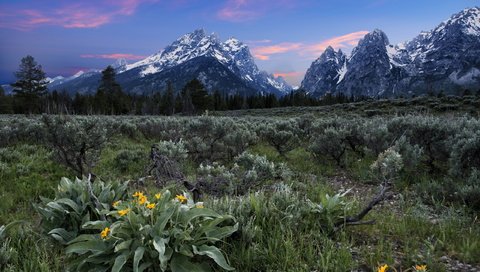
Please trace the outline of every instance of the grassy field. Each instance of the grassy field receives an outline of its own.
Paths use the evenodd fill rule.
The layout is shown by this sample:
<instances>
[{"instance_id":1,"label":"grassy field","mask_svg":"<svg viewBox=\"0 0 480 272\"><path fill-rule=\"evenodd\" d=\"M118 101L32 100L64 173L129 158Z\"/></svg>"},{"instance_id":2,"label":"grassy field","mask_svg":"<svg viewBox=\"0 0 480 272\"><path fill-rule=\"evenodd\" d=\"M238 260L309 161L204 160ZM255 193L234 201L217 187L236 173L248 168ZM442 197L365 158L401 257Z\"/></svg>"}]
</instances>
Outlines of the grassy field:
<instances>
[{"instance_id":1,"label":"grassy field","mask_svg":"<svg viewBox=\"0 0 480 272\"><path fill-rule=\"evenodd\" d=\"M345 226L338 228L327 228L329 219L358 213L378 192L380 183L370 167L378 158L374 152L357 152L346 148L343 164L339 165L327 155L317 156L301 141L281 155L264 137L258 137L245 149L251 154L265 156L267 160L277 166L282 165L289 169L288 177L266 179L242 193L218 195L204 194L202 200L205 206L217 212L232 215L239 224L239 230L218 245L236 271L375 271L386 263L391 271L415 271L415 265L427 265L427 271L478 271L480 267L480 225L478 221L478 210L464 202L435 193L432 188L449 189L442 178L449 172L441 161L434 163L445 168L439 174L427 172L427 164L418 165L415 172L403 171L390 180L392 187L391 193L365 217L364 221L375 220L372 224ZM4 143L0 153L0 226L17 222L0 233L0 271L65 271L65 263L70 259L64 248L42 230L42 220L35 207L43 198L53 198L61 177L74 178L78 173L60 162L55 148L31 136L17 138ZM136 191L153 192L163 190L154 181L147 173L151 146L176 134L170 128L147 134L138 128L120 129L121 133L110 134L91 171L103 182L130 180L129 195ZM363 104L351 104L308 109L279 109L222 113L222 115L241 115L242 122L249 123L249 115L295 116L297 112L320 115L333 109L338 112L350 107L365 115L385 115L387 110L375 103L367 107ZM235 168L233 159L215 159L212 151L207 159L189 149L187 158L180 167L188 180L194 182L199 178L198 168L201 163L220 161L229 169ZM349 190L347 194L334 204L341 207L339 215L324 213L319 204L329 205L332 196ZM172 180L167 186L175 194L187 190ZM7 116L1 124L5 127L18 117ZM129 119L130 123L140 122L140 117ZM368 112L372 107L379 111L373 114ZM169 136L162 136L165 131L173 133ZM470 108L462 112L475 113ZM396 112L399 106L388 111ZM190 122L186 118L179 122ZM188 135L182 135L189 142ZM213 265L214 270L222 270ZM270 122L268 118L261 122Z\"/></svg>"}]
</instances>

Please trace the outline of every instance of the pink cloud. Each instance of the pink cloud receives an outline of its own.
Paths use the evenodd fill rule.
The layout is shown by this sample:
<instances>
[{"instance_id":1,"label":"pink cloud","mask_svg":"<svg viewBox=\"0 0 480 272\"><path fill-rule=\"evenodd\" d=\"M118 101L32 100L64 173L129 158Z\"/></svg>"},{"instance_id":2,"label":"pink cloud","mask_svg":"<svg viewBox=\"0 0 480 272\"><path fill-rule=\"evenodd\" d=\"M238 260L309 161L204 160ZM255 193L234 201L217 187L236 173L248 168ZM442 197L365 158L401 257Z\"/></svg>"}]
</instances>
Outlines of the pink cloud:
<instances>
[{"instance_id":1,"label":"pink cloud","mask_svg":"<svg viewBox=\"0 0 480 272\"><path fill-rule=\"evenodd\" d=\"M359 31L328 39L316 44L312 44L305 47L305 51L312 54L318 55L322 53L329 45L336 49L351 47L356 45L360 39L362 39L365 35L369 33L368 31Z\"/></svg>"},{"instance_id":2,"label":"pink cloud","mask_svg":"<svg viewBox=\"0 0 480 272\"><path fill-rule=\"evenodd\" d=\"M130 54L116 53L112 53L114 54L84 54L79 57L84 58L92 58L111 59L120 59L133 60L137 60L146 58L146 56Z\"/></svg>"},{"instance_id":3,"label":"pink cloud","mask_svg":"<svg viewBox=\"0 0 480 272\"><path fill-rule=\"evenodd\" d=\"M276 77L282 77L287 79L290 78L296 78L302 75L303 75L303 73L298 71L294 71L290 72L275 72L273 75Z\"/></svg>"},{"instance_id":4,"label":"pink cloud","mask_svg":"<svg viewBox=\"0 0 480 272\"><path fill-rule=\"evenodd\" d=\"M347 48L355 46L361 38L363 38L369 31L359 31L344 35L327 39L318 43L311 44L299 43L281 43L274 45L253 46L252 49L253 54L257 59L262 60L268 60L271 55L287 53L295 53L299 55L306 55L314 57L318 57L329 45L336 49L343 48Z\"/></svg>"},{"instance_id":5,"label":"pink cloud","mask_svg":"<svg viewBox=\"0 0 480 272\"><path fill-rule=\"evenodd\" d=\"M227 0L225 4L217 13L217 17L222 20L233 22L240 22L249 21L257 18L274 9L282 8L287 9L291 8L296 5L296 1L292 0L275 0L277 1L269 0Z\"/></svg>"},{"instance_id":6,"label":"pink cloud","mask_svg":"<svg viewBox=\"0 0 480 272\"><path fill-rule=\"evenodd\" d=\"M295 51L299 50L302 46L302 44L300 43L281 43L276 45L262 46L252 48L252 51L255 57L261 60L268 60L270 55L284 53L291 51Z\"/></svg>"},{"instance_id":7,"label":"pink cloud","mask_svg":"<svg viewBox=\"0 0 480 272\"><path fill-rule=\"evenodd\" d=\"M50 25L60 26L66 28L95 28L111 22L117 18L123 16L129 16L134 14L140 4L148 2L155 2L159 0L104 0L100 1L83 1L73 4L61 4L50 8L34 9L24 9L10 5L11 6L0 6L2 9L6 10L5 15L0 18L0 27L26 31L43 26Z\"/></svg>"}]
</instances>

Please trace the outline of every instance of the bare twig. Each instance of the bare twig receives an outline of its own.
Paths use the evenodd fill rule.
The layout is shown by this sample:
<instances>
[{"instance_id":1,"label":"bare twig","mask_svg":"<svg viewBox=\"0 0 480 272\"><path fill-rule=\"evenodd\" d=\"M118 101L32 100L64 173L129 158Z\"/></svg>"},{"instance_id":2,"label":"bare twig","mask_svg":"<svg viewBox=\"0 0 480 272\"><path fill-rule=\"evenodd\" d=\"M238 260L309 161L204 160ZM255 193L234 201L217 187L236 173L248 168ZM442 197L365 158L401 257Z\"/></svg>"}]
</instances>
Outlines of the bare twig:
<instances>
[{"instance_id":1,"label":"bare twig","mask_svg":"<svg viewBox=\"0 0 480 272\"><path fill-rule=\"evenodd\" d=\"M150 156L151 162L147 172L148 175L152 175L152 171L155 178L158 186L165 186L165 180L173 180L182 185L189 191L193 194L194 201L198 201L202 197L202 193L196 185L188 181L178 165L178 162L172 160L166 156L159 153L157 146L153 145L151 148L151 152Z\"/></svg>"},{"instance_id":2,"label":"bare twig","mask_svg":"<svg viewBox=\"0 0 480 272\"><path fill-rule=\"evenodd\" d=\"M386 197L386 193L390 188L390 186L385 182L384 182L381 187L380 191L369 203L365 208L360 211L357 215L353 216L348 216L341 220L335 223L334 225L336 229L339 229L344 226L349 225L357 225L374 224L376 220L366 221L362 222L361 220L377 205L383 201Z\"/></svg>"}]
</instances>

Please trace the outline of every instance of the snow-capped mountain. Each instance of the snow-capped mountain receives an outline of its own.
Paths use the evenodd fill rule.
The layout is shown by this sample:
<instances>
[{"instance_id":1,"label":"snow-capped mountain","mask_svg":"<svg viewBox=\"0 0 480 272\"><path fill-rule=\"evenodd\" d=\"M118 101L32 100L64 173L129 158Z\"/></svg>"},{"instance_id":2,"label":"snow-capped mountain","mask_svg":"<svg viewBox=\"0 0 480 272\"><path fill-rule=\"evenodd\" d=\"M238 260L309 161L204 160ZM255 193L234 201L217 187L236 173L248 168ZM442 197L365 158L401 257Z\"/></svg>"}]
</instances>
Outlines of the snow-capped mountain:
<instances>
[{"instance_id":1,"label":"snow-capped mountain","mask_svg":"<svg viewBox=\"0 0 480 272\"><path fill-rule=\"evenodd\" d=\"M341 61L341 57L333 57L333 62L327 56L334 56L333 49L328 48L322 56L313 63L302 82L302 88L315 96L321 96L328 92L359 96L380 96L419 95L431 92L442 92L456 94L466 89L478 91L480 87L480 7L464 10L454 15L431 31L423 32L411 41L395 45L390 45L386 34L379 30L375 30L364 37L353 50L351 55L344 66L332 64ZM316 83L315 79L322 80Z\"/></svg>"},{"instance_id":2,"label":"snow-capped mountain","mask_svg":"<svg viewBox=\"0 0 480 272\"><path fill-rule=\"evenodd\" d=\"M307 71L304 79L302 82L303 89L307 85L311 91L311 94L315 96L322 96L324 93L316 93L318 90L334 92L338 83L342 81L345 74L347 62L345 54L340 49L337 53L330 45L317 60L313 62L311 66Z\"/></svg>"},{"instance_id":3,"label":"snow-capped mountain","mask_svg":"<svg viewBox=\"0 0 480 272\"><path fill-rule=\"evenodd\" d=\"M117 72L117 80L126 91L136 93L148 93L165 90L168 81L172 82L177 92L190 80L197 78L203 82L209 91L219 90L229 94L239 93L252 94L257 92L266 93L272 93L282 96L293 89L283 80L258 69L248 47L237 39L231 38L223 42L214 34L207 35L203 28L184 35L162 50L142 60L128 65L125 60L118 60L113 66ZM72 91L93 92L97 89L100 76L98 71L96 75L82 76L49 87L68 89ZM96 82L91 81L96 78Z\"/></svg>"}]
</instances>

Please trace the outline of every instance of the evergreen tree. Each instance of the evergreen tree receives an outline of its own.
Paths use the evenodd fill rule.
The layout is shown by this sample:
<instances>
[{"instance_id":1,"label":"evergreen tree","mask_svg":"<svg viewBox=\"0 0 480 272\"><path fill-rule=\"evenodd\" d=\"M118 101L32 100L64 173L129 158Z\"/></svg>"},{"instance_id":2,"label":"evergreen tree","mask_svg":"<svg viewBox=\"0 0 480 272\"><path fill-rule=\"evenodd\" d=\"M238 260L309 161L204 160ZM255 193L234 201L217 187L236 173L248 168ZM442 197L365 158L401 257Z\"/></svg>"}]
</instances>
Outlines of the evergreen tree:
<instances>
[{"instance_id":1,"label":"evergreen tree","mask_svg":"<svg viewBox=\"0 0 480 272\"><path fill-rule=\"evenodd\" d=\"M45 73L42 69L42 66L38 64L32 56L28 55L22 59L18 70L15 74L17 81L11 85L13 88L14 95L20 100L21 105L20 106L23 112L34 113L40 112L40 98L47 93L47 83Z\"/></svg>"},{"instance_id":2,"label":"evergreen tree","mask_svg":"<svg viewBox=\"0 0 480 272\"><path fill-rule=\"evenodd\" d=\"M116 82L115 77L115 71L112 66L108 66L105 70L102 71L102 76L99 88L98 87L96 98L98 98L98 106L101 106L96 110L100 109L102 113L109 114L124 114L128 112L128 96L122 92L121 86Z\"/></svg>"},{"instance_id":3,"label":"evergreen tree","mask_svg":"<svg viewBox=\"0 0 480 272\"><path fill-rule=\"evenodd\" d=\"M171 82L168 82L167 89L164 96L162 100L163 106L163 113L166 115L173 115L175 112L175 98L173 86Z\"/></svg>"},{"instance_id":4,"label":"evergreen tree","mask_svg":"<svg viewBox=\"0 0 480 272\"><path fill-rule=\"evenodd\" d=\"M188 84L183 88L181 96L182 106L182 113L188 115L192 115L194 112L194 106L192 100L191 89L189 86L189 84Z\"/></svg>"},{"instance_id":5,"label":"evergreen tree","mask_svg":"<svg viewBox=\"0 0 480 272\"><path fill-rule=\"evenodd\" d=\"M213 109L218 111L221 110L226 110L227 108L226 99L225 101L225 96L222 95L219 90L215 90L213 94Z\"/></svg>"},{"instance_id":6,"label":"evergreen tree","mask_svg":"<svg viewBox=\"0 0 480 272\"><path fill-rule=\"evenodd\" d=\"M198 79L193 79L185 85L182 91L182 95L183 107L182 112L186 114L202 113L206 110L213 108L213 104L212 97L209 95L204 86Z\"/></svg>"},{"instance_id":7,"label":"evergreen tree","mask_svg":"<svg viewBox=\"0 0 480 272\"><path fill-rule=\"evenodd\" d=\"M5 95L5 93L4 89L0 86L0 114L8 114L13 113L12 102L12 97L10 96Z\"/></svg>"}]
</instances>

